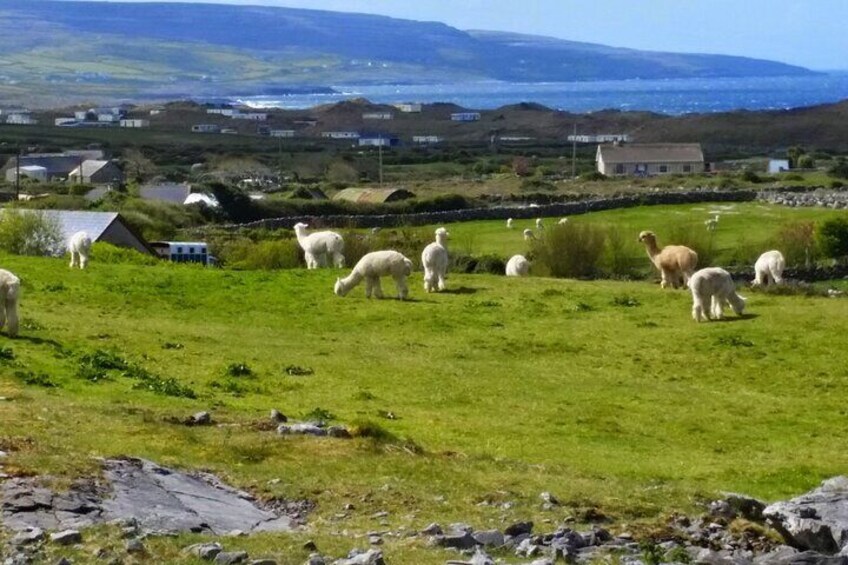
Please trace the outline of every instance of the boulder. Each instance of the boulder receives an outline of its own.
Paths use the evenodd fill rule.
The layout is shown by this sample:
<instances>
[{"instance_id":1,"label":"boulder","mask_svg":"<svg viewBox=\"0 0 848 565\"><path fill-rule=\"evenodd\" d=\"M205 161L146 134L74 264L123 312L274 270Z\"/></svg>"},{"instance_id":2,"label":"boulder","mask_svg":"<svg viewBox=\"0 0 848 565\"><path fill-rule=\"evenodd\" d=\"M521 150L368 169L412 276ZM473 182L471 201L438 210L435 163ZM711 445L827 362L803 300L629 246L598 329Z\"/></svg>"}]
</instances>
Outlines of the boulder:
<instances>
[{"instance_id":1,"label":"boulder","mask_svg":"<svg viewBox=\"0 0 848 565\"><path fill-rule=\"evenodd\" d=\"M782 534L788 544L801 550L810 550L828 555L837 554L848 546L848 476L839 476L824 481L820 487L793 499L772 504L764 509L763 514L769 524Z\"/></svg>"}]
</instances>

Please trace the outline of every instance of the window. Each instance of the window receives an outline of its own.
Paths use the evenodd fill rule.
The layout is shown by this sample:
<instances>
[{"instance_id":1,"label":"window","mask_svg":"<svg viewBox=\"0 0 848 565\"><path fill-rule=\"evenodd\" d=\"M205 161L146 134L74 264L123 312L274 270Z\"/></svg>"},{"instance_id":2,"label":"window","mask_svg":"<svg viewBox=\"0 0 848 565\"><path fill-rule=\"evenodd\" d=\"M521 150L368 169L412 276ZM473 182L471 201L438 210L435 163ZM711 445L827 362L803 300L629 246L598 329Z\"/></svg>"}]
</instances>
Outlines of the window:
<instances>
[{"instance_id":1,"label":"window","mask_svg":"<svg viewBox=\"0 0 848 565\"><path fill-rule=\"evenodd\" d=\"M624 174L625 172L625 168L624 164L616 164L615 169L615 174Z\"/></svg>"},{"instance_id":2,"label":"window","mask_svg":"<svg viewBox=\"0 0 848 565\"><path fill-rule=\"evenodd\" d=\"M684 165L683 166L683 172L686 173L691 173L692 171L692 165L688 164Z\"/></svg>"},{"instance_id":3,"label":"window","mask_svg":"<svg viewBox=\"0 0 848 565\"><path fill-rule=\"evenodd\" d=\"M659 168L659 172L662 173L667 173L668 171L668 165L660 165Z\"/></svg>"},{"instance_id":4,"label":"window","mask_svg":"<svg viewBox=\"0 0 848 565\"><path fill-rule=\"evenodd\" d=\"M189 253L192 254L196 253L195 252L195 248L194 247L190 247L189 249Z\"/></svg>"},{"instance_id":5,"label":"window","mask_svg":"<svg viewBox=\"0 0 848 565\"><path fill-rule=\"evenodd\" d=\"M177 252L178 254L182 254L183 253L183 249L182 246L178 246L177 248Z\"/></svg>"}]
</instances>

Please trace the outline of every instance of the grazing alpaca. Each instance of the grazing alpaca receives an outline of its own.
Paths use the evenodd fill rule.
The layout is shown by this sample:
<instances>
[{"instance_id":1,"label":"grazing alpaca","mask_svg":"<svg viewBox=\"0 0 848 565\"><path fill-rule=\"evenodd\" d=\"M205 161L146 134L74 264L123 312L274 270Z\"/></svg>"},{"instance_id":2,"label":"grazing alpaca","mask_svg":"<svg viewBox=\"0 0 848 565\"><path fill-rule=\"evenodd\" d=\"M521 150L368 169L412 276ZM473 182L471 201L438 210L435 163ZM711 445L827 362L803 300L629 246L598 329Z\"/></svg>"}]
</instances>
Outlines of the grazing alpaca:
<instances>
[{"instance_id":1,"label":"grazing alpaca","mask_svg":"<svg viewBox=\"0 0 848 565\"><path fill-rule=\"evenodd\" d=\"M698 254L688 247L675 245L667 246L660 250L657 245L655 233L648 231L642 231L637 239L645 245L650 260L661 273L661 287L666 288L670 283L675 289L687 284L698 263Z\"/></svg>"},{"instance_id":2,"label":"grazing alpaca","mask_svg":"<svg viewBox=\"0 0 848 565\"><path fill-rule=\"evenodd\" d=\"M735 313L741 316L745 306L745 298L737 294L735 285L729 273L723 269L715 267L702 269L693 274L688 283L693 299L692 317L696 322L705 321L709 319L721 319L723 315L723 306L728 303ZM709 315L706 314L709 307Z\"/></svg>"},{"instance_id":3,"label":"grazing alpaca","mask_svg":"<svg viewBox=\"0 0 848 565\"><path fill-rule=\"evenodd\" d=\"M80 269L85 269L88 262L90 249L92 244L91 240L86 231L80 231L73 234L68 243L68 249L71 256L70 267L79 266Z\"/></svg>"},{"instance_id":4,"label":"grazing alpaca","mask_svg":"<svg viewBox=\"0 0 848 565\"><path fill-rule=\"evenodd\" d=\"M0 330L8 322L8 326L7 331L10 336L16 336L18 332L18 306L20 294L20 280L12 273L6 270L0 269Z\"/></svg>"},{"instance_id":5,"label":"grazing alpaca","mask_svg":"<svg viewBox=\"0 0 848 565\"><path fill-rule=\"evenodd\" d=\"M298 242L304 252L306 263L308 269L316 269L327 265L327 257L332 255L333 265L338 268L344 267L344 241L341 235L335 232L329 231L315 232L307 235L306 229L309 225L302 223L298 223L293 228L296 234Z\"/></svg>"},{"instance_id":6,"label":"grazing alpaca","mask_svg":"<svg viewBox=\"0 0 848 565\"><path fill-rule=\"evenodd\" d=\"M512 218L508 218L506 222L506 226L508 229L512 229L513 227L513 220Z\"/></svg>"},{"instance_id":7,"label":"grazing alpaca","mask_svg":"<svg viewBox=\"0 0 848 565\"><path fill-rule=\"evenodd\" d=\"M568 222L568 218L566 217L562 217L558 222L559 225L562 225L567 223Z\"/></svg>"},{"instance_id":8,"label":"grazing alpaca","mask_svg":"<svg viewBox=\"0 0 848 565\"><path fill-rule=\"evenodd\" d=\"M777 250L772 250L764 253L759 257L754 266L755 272L755 280L751 283L755 286L763 285L782 284L783 280L782 276L785 266L785 259L781 252Z\"/></svg>"},{"instance_id":9,"label":"grazing alpaca","mask_svg":"<svg viewBox=\"0 0 848 565\"><path fill-rule=\"evenodd\" d=\"M714 231L717 229L717 225L719 220L719 216L717 213L714 217L709 219L704 222L708 231Z\"/></svg>"},{"instance_id":10,"label":"grazing alpaca","mask_svg":"<svg viewBox=\"0 0 848 565\"><path fill-rule=\"evenodd\" d=\"M537 218L535 222L537 230L538 229L544 229L544 227L543 222L541 218Z\"/></svg>"},{"instance_id":11,"label":"grazing alpaca","mask_svg":"<svg viewBox=\"0 0 848 565\"><path fill-rule=\"evenodd\" d=\"M352 270L351 274L344 278L338 278L334 287L335 294L342 297L346 295L364 279L366 298L370 298L373 293L376 298L383 298L380 280L381 276L392 276L395 280L399 299L403 300L408 296L408 290L406 284L406 277L410 275L413 269L413 262L400 253L392 250L385 250L368 253L362 257Z\"/></svg>"},{"instance_id":12,"label":"grazing alpaca","mask_svg":"<svg viewBox=\"0 0 848 565\"><path fill-rule=\"evenodd\" d=\"M530 263L523 255L515 255L508 260L505 271L506 276L511 277L518 277L529 275Z\"/></svg>"},{"instance_id":13,"label":"grazing alpaca","mask_svg":"<svg viewBox=\"0 0 848 565\"><path fill-rule=\"evenodd\" d=\"M526 228L523 232L523 236L525 241L536 240L535 235L532 230Z\"/></svg>"},{"instance_id":14,"label":"grazing alpaca","mask_svg":"<svg viewBox=\"0 0 848 565\"><path fill-rule=\"evenodd\" d=\"M447 241L449 234L445 228L441 227L435 231L436 240L425 247L422 253L421 259L424 270L424 288L426 292L440 291L445 289L445 282L449 259L447 248Z\"/></svg>"}]
</instances>

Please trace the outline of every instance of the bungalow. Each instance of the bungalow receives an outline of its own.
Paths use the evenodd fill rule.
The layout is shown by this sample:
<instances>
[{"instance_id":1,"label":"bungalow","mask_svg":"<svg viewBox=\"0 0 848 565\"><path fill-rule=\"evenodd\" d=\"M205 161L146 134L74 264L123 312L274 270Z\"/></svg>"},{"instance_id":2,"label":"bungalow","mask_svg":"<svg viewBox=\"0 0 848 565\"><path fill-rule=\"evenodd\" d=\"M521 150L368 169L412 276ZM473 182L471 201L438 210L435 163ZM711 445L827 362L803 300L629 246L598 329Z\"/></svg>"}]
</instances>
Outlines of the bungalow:
<instances>
[{"instance_id":1,"label":"bungalow","mask_svg":"<svg viewBox=\"0 0 848 565\"><path fill-rule=\"evenodd\" d=\"M191 126L191 131L195 133L219 133L221 129L220 125L210 124L197 124Z\"/></svg>"},{"instance_id":2,"label":"bungalow","mask_svg":"<svg viewBox=\"0 0 848 565\"><path fill-rule=\"evenodd\" d=\"M359 139L360 135L358 132L352 131L327 131L321 133L321 137L325 138L334 139L354 140Z\"/></svg>"},{"instance_id":3,"label":"bungalow","mask_svg":"<svg viewBox=\"0 0 848 565\"><path fill-rule=\"evenodd\" d=\"M291 138L295 137L295 130L291 130L271 129L269 132L270 137L281 138Z\"/></svg>"},{"instance_id":4,"label":"bungalow","mask_svg":"<svg viewBox=\"0 0 848 565\"><path fill-rule=\"evenodd\" d=\"M414 135L412 138L413 143L422 145L431 144L436 144L442 142L443 140L442 136L432 135Z\"/></svg>"},{"instance_id":5,"label":"bungalow","mask_svg":"<svg viewBox=\"0 0 848 565\"><path fill-rule=\"evenodd\" d=\"M365 146L378 147L396 147L399 143L399 139L395 136L388 134L362 134L358 141L358 145L361 147Z\"/></svg>"},{"instance_id":6,"label":"bungalow","mask_svg":"<svg viewBox=\"0 0 848 565\"><path fill-rule=\"evenodd\" d=\"M69 174L86 159L102 159L104 152L97 150L69 151L62 153L38 153L21 156L20 163L21 168L31 166L43 167L46 171L47 180L56 179L67 179ZM13 157L5 164L7 179L9 175L8 171L12 169L11 178L14 179L17 158Z\"/></svg>"},{"instance_id":7,"label":"bungalow","mask_svg":"<svg viewBox=\"0 0 848 565\"><path fill-rule=\"evenodd\" d=\"M42 182L46 182L48 179L48 173L46 168L42 166L32 165L25 165L18 169L14 167L7 169L5 177L7 182L14 183L17 179L17 174L19 170L21 180L25 177Z\"/></svg>"},{"instance_id":8,"label":"bungalow","mask_svg":"<svg viewBox=\"0 0 848 565\"><path fill-rule=\"evenodd\" d=\"M6 118L5 123L13 125L35 125L38 123L36 119L32 117L31 113L28 111L23 112L9 113Z\"/></svg>"},{"instance_id":9,"label":"bungalow","mask_svg":"<svg viewBox=\"0 0 848 565\"><path fill-rule=\"evenodd\" d=\"M401 112L406 113L422 113L422 103L400 103L393 106Z\"/></svg>"},{"instance_id":10,"label":"bungalow","mask_svg":"<svg viewBox=\"0 0 848 565\"><path fill-rule=\"evenodd\" d=\"M568 135L567 139L569 142L584 143L626 143L630 141L630 136L627 134L592 134L588 135L584 134L578 135Z\"/></svg>"},{"instance_id":11,"label":"bungalow","mask_svg":"<svg viewBox=\"0 0 848 565\"><path fill-rule=\"evenodd\" d=\"M392 120L394 115L390 112L368 112L362 114L362 120Z\"/></svg>"},{"instance_id":12,"label":"bungalow","mask_svg":"<svg viewBox=\"0 0 848 565\"><path fill-rule=\"evenodd\" d=\"M254 121L266 121L268 117L268 113L259 113L255 112L245 113L238 112L232 114L231 119L236 119Z\"/></svg>"},{"instance_id":13,"label":"bungalow","mask_svg":"<svg viewBox=\"0 0 848 565\"><path fill-rule=\"evenodd\" d=\"M73 182L84 184L118 184L122 183L124 178L123 173L119 167L112 161L98 160L85 160L76 168L69 173L68 178Z\"/></svg>"},{"instance_id":14,"label":"bungalow","mask_svg":"<svg viewBox=\"0 0 848 565\"><path fill-rule=\"evenodd\" d=\"M450 116L451 121L464 122L470 122L479 121L481 118L481 114L478 112L459 112L453 113Z\"/></svg>"},{"instance_id":15,"label":"bungalow","mask_svg":"<svg viewBox=\"0 0 848 565\"><path fill-rule=\"evenodd\" d=\"M120 127L127 128L146 128L150 126L150 121L146 119L121 119L119 123Z\"/></svg>"},{"instance_id":16,"label":"bungalow","mask_svg":"<svg viewBox=\"0 0 848 565\"><path fill-rule=\"evenodd\" d=\"M627 144L599 145L596 154L597 171L608 176L636 175L641 176L669 174L686 174L699 173L705 170L704 156L700 144L696 143L660 143L656 144Z\"/></svg>"}]
</instances>

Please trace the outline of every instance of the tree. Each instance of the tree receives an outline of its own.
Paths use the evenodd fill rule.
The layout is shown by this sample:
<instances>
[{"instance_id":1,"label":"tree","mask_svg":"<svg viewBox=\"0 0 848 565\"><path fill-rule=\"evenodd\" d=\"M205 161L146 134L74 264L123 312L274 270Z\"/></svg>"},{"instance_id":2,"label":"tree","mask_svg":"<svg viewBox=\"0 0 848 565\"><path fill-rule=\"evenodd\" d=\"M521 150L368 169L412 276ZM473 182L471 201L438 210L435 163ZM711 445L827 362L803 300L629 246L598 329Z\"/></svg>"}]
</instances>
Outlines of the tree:
<instances>
[{"instance_id":1,"label":"tree","mask_svg":"<svg viewBox=\"0 0 848 565\"><path fill-rule=\"evenodd\" d=\"M156 175L158 171L157 166L138 149L130 148L124 151L122 161L123 168L127 178L135 181L139 183L149 179Z\"/></svg>"},{"instance_id":2,"label":"tree","mask_svg":"<svg viewBox=\"0 0 848 565\"><path fill-rule=\"evenodd\" d=\"M836 259L840 259L848 256L848 218L838 217L826 221L820 224L816 233L816 239L819 247L825 256Z\"/></svg>"},{"instance_id":3,"label":"tree","mask_svg":"<svg viewBox=\"0 0 848 565\"><path fill-rule=\"evenodd\" d=\"M828 171L828 175L835 178L844 179L848 179L848 161L844 157L840 157L833 166L832 165Z\"/></svg>"},{"instance_id":4,"label":"tree","mask_svg":"<svg viewBox=\"0 0 848 565\"><path fill-rule=\"evenodd\" d=\"M791 146L787 151L787 156L790 162L790 168L797 168L799 165L798 161L800 157L806 153L803 147L799 146Z\"/></svg>"},{"instance_id":5,"label":"tree","mask_svg":"<svg viewBox=\"0 0 848 565\"><path fill-rule=\"evenodd\" d=\"M805 154L798 157L798 168L805 169L811 169L815 168L815 161L813 157L809 154Z\"/></svg>"}]
</instances>

